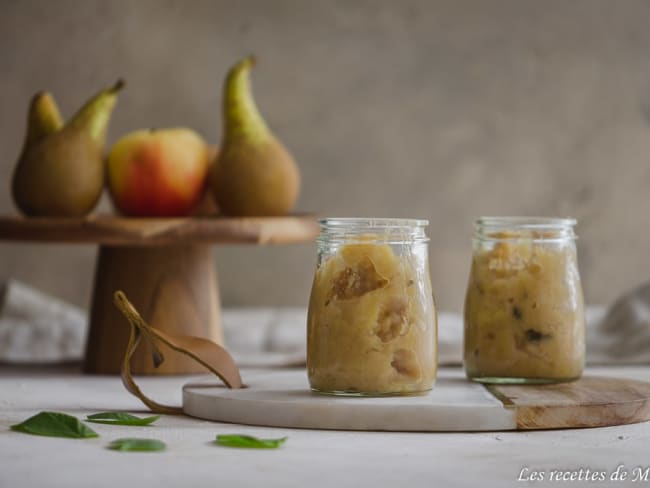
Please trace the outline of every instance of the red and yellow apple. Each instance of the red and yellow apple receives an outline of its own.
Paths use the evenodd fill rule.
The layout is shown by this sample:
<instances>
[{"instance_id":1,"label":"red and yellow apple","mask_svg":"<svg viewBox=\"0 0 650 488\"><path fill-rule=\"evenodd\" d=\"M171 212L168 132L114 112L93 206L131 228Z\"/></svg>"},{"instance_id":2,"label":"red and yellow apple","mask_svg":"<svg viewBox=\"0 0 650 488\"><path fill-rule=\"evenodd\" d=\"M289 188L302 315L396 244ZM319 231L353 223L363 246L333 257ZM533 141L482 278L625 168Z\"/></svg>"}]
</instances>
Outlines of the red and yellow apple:
<instances>
[{"instance_id":1,"label":"red and yellow apple","mask_svg":"<svg viewBox=\"0 0 650 488\"><path fill-rule=\"evenodd\" d=\"M203 196L212 152L201 137L194 131L184 128L140 130L125 135L112 146L107 159L107 183L112 200L119 211L127 216L160 217L185 216L190 214Z\"/></svg>"}]
</instances>

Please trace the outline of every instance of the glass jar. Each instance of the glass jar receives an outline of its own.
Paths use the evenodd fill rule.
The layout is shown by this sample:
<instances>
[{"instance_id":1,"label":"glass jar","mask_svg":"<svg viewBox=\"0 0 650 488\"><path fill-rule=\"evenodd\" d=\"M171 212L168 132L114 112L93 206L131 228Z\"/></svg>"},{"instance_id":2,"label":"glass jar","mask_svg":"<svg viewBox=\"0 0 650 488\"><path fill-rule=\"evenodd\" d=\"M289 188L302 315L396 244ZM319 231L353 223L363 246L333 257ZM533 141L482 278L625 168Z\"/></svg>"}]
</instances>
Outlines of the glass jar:
<instances>
[{"instance_id":1,"label":"glass jar","mask_svg":"<svg viewBox=\"0 0 650 488\"><path fill-rule=\"evenodd\" d=\"M469 379L486 383L551 383L575 380L582 375L585 357L585 326L583 297L577 261L574 230L575 219L508 217L480 218L475 225L472 262L465 304L464 353L465 370Z\"/></svg>"},{"instance_id":2,"label":"glass jar","mask_svg":"<svg viewBox=\"0 0 650 488\"><path fill-rule=\"evenodd\" d=\"M338 218L320 220L321 232L318 240L318 258L308 311L307 366L310 385L313 391L327 394L361 396L413 394L430 390L435 380L437 360L437 316L431 289L428 261L427 237L424 230L427 220Z\"/></svg>"}]
</instances>

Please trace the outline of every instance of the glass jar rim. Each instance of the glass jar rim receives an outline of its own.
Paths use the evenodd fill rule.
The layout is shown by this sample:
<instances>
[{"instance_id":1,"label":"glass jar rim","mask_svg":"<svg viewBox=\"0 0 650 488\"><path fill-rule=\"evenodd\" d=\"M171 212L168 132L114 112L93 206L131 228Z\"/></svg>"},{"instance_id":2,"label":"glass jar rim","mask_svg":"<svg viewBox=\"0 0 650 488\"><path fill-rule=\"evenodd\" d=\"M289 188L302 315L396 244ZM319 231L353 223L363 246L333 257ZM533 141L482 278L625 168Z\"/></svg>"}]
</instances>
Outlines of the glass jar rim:
<instances>
[{"instance_id":1,"label":"glass jar rim","mask_svg":"<svg viewBox=\"0 0 650 488\"><path fill-rule=\"evenodd\" d=\"M511 228L537 230L554 230L571 228L575 226L577 222L576 218L536 217L514 216L484 216L476 219L475 224L478 227L501 228Z\"/></svg>"},{"instance_id":2,"label":"glass jar rim","mask_svg":"<svg viewBox=\"0 0 650 488\"><path fill-rule=\"evenodd\" d=\"M378 218L367 218L347 217L345 218L327 218L319 219L321 233L316 241L321 243L350 242L376 242L384 244L425 243L429 241L424 228L429 224L428 220L422 219Z\"/></svg>"},{"instance_id":3,"label":"glass jar rim","mask_svg":"<svg viewBox=\"0 0 650 488\"><path fill-rule=\"evenodd\" d=\"M425 219L388 218L373 218L345 217L341 218L337 217L331 217L317 220L322 227L336 228L340 228L352 226L358 226L374 228L409 228L426 227L430 222Z\"/></svg>"},{"instance_id":4,"label":"glass jar rim","mask_svg":"<svg viewBox=\"0 0 650 488\"><path fill-rule=\"evenodd\" d=\"M481 217L475 221L475 229L474 240L495 242L516 241L524 239L540 243L560 243L570 241L575 241L577 237L573 230L578 220L571 218L537 217L505 216L503 217Z\"/></svg>"}]
</instances>

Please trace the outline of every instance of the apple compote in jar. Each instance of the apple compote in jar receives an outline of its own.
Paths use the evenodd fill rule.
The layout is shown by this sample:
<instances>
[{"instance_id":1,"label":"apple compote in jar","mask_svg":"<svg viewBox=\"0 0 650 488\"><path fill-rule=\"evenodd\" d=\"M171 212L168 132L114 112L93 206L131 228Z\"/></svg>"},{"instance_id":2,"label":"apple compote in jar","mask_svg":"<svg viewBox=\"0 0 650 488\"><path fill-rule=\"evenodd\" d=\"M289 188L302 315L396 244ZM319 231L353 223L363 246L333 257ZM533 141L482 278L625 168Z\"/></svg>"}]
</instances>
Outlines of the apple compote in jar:
<instances>
[{"instance_id":1,"label":"apple compote in jar","mask_svg":"<svg viewBox=\"0 0 650 488\"><path fill-rule=\"evenodd\" d=\"M424 231L427 221L399 219L326 219L321 221L321 233L318 239L318 260L310 300L308 316L307 365L310 385L313 391L338 395L397 395L424 392L431 389L435 379L437 355L437 318L431 288L428 263L427 238Z\"/></svg>"},{"instance_id":2,"label":"apple compote in jar","mask_svg":"<svg viewBox=\"0 0 650 488\"><path fill-rule=\"evenodd\" d=\"M568 219L508 217L480 218L475 225L472 262L465 304L464 353L465 370L469 379L487 383L551 383L575 380L581 376L585 358L585 327L583 297L577 261L574 230L575 220Z\"/></svg>"}]
</instances>

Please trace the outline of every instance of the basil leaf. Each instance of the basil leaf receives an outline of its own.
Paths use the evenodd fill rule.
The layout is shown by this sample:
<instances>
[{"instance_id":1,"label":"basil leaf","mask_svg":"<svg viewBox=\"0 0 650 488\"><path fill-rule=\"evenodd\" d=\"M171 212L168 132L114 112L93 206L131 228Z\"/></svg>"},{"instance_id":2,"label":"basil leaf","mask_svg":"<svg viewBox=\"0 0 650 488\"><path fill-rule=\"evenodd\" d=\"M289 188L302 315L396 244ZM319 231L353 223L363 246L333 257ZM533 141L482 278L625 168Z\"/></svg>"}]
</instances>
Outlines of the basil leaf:
<instances>
[{"instance_id":1,"label":"basil leaf","mask_svg":"<svg viewBox=\"0 0 650 488\"><path fill-rule=\"evenodd\" d=\"M165 443L159 440L153 439L131 438L122 438L113 441L108 445L108 449L120 451L139 451L143 452L148 451L162 451L166 449Z\"/></svg>"},{"instance_id":2,"label":"basil leaf","mask_svg":"<svg viewBox=\"0 0 650 488\"><path fill-rule=\"evenodd\" d=\"M154 422L160 418L160 416L152 416L143 418L137 417L127 413L117 412L104 412L100 413L94 414L87 416L86 421L103 424L116 425L139 426L145 426Z\"/></svg>"},{"instance_id":3,"label":"basil leaf","mask_svg":"<svg viewBox=\"0 0 650 488\"><path fill-rule=\"evenodd\" d=\"M222 446L242 448L276 448L281 446L287 439L286 437L275 439L260 439L252 436L244 435L238 435L234 434L232 435L217 435L216 440L216 444Z\"/></svg>"},{"instance_id":4,"label":"basil leaf","mask_svg":"<svg viewBox=\"0 0 650 488\"><path fill-rule=\"evenodd\" d=\"M55 437L78 438L91 438L98 437L98 434L80 421L75 417L63 413L55 412L41 412L18 424L10 426L12 430L30 434Z\"/></svg>"}]
</instances>

